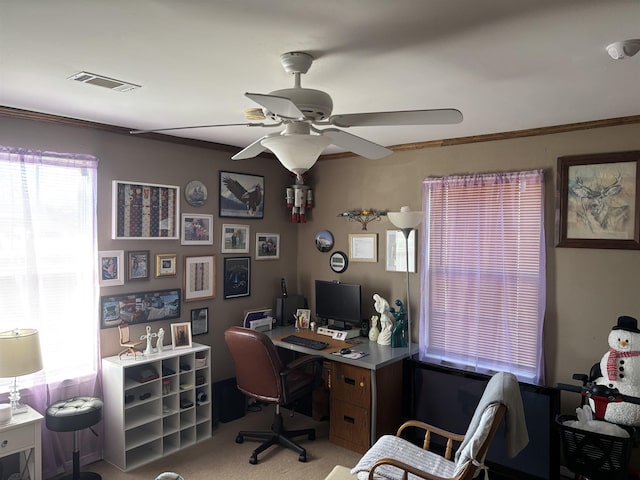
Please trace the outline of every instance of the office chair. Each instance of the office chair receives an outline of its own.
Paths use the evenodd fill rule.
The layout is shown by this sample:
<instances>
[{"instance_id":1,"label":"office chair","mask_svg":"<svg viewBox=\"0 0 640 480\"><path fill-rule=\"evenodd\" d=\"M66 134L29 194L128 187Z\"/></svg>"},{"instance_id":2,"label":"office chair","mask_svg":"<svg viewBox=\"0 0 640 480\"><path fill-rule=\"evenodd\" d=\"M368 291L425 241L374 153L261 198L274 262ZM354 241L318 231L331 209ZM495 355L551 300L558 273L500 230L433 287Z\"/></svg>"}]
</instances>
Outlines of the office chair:
<instances>
[{"instance_id":1,"label":"office chair","mask_svg":"<svg viewBox=\"0 0 640 480\"><path fill-rule=\"evenodd\" d=\"M284 428L280 407L292 404L312 392L321 382L322 357L315 355L303 356L286 365L282 363L275 346L269 337L262 332L239 327L231 327L224 332L225 339L235 364L238 389L248 396L261 401L275 404L275 411L271 431L240 431L236 438L236 443L242 443L245 437L252 437L266 440L252 452L249 463L256 464L258 455L274 444L279 444L292 449L299 454L298 461L306 462L306 450L291 439L296 436L307 435L310 441L315 439L315 429L288 431Z\"/></svg>"},{"instance_id":2,"label":"office chair","mask_svg":"<svg viewBox=\"0 0 640 480\"><path fill-rule=\"evenodd\" d=\"M408 479L409 474L425 479L440 480L472 480L481 470L487 468L483 462L490 444L503 418L506 420L505 441L508 456L512 458L528 444L528 436L519 386L514 375L501 372L491 378L479 402L465 435L455 434L425 423L414 420L407 421L398 429L396 436L386 435L379 438L350 472L360 480L384 477ZM404 430L413 427L425 432L421 447L400 437ZM440 455L429 450L430 442L434 434L447 439L444 455ZM339 466L333 474L335 478L349 478L347 469ZM461 442L453 458L452 457L454 442Z\"/></svg>"}]
</instances>

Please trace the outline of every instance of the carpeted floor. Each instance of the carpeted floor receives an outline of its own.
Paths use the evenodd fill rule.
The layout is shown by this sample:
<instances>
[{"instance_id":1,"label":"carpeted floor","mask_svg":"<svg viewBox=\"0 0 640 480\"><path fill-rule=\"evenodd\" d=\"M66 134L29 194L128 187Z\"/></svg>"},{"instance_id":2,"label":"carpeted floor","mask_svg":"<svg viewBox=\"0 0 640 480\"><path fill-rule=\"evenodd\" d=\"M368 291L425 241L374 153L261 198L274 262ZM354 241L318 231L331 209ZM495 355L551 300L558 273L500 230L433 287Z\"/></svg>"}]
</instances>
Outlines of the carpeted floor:
<instances>
[{"instance_id":1,"label":"carpeted floor","mask_svg":"<svg viewBox=\"0 0 640 480\"><path fill-rule=\"evenodd\" d=\"M291 418L288 411L283 410L284 422L288 429L316 427L316 438L313 442L303 435L295 440L307 449L307 462L299 462L297 452L276 445L259 455L257 465L251 465L248 460L253 449L259 445L258 441L247 439L240 445L234 441L239 430L267 430L271 424L274 406L266 406L259 412L247 412L243 418L227 423L219 423L211 438L181 451L129 472L124 473L104 460L82 468L83 471L92 471L102 475L103 480L154 480L159 473L170 471L179 473L187 480L248 480L252 479L267 480L299 479L310 480L323 480L337 463L350 467L356 464L361 455L333 444L329 442L329 422L316 422L300 413Z\"/></svg>"}]
</instances>

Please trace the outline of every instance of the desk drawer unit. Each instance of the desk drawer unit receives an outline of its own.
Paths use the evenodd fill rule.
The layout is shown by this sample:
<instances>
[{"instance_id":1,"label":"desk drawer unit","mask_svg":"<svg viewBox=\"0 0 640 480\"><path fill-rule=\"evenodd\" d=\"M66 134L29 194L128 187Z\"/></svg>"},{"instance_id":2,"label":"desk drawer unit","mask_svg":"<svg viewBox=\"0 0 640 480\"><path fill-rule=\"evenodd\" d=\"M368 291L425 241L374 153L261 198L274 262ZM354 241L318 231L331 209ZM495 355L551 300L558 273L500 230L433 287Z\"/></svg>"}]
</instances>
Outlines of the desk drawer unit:
<instances>
[{"instance_id":1,"label":"desk drawer unit","mask_svg":"<svg viewBox=\"0 0 640 480\"><path fill-rule=\"evenodd\" d=\"M362 453L366 451L370 445L371 405L371 372L366 369L346 364L334 362L332 365L330 419L330 441L349 449Z\"/></svg>"},{"instance_id":2,"label":"desk drawer unit","mask_svg":"<svg viewBox=\"0 0 640 480\"><path fill-rule=\"evenodd\" d=\"M0 457L1 457L25 450L33 446L35 441L33 425L24 425L26 426L14 428L0 434Z\"/></svg>"}]
</instances>

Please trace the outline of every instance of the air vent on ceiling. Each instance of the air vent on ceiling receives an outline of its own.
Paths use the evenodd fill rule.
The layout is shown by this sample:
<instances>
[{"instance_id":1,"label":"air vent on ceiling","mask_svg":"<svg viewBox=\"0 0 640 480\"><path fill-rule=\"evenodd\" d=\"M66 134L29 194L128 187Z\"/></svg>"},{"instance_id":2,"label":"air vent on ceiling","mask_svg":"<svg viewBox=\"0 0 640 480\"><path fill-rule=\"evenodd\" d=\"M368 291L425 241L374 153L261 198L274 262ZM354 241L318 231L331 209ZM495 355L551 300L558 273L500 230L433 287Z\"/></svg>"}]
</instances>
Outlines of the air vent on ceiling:
<instances>
[{"instance_id":1,"label":"air vent on ceiling","mask_svg":"<svg viewBox=\"0 0 640 480\"><path fill-rule=\"evenodd\" d=\"M87 72L80 72L69 77L67 79L90 84L102 87L121 92L129 91L134 89L141 88L141 86L134 84L91 73Z\"/></svg>"}]
</instances>

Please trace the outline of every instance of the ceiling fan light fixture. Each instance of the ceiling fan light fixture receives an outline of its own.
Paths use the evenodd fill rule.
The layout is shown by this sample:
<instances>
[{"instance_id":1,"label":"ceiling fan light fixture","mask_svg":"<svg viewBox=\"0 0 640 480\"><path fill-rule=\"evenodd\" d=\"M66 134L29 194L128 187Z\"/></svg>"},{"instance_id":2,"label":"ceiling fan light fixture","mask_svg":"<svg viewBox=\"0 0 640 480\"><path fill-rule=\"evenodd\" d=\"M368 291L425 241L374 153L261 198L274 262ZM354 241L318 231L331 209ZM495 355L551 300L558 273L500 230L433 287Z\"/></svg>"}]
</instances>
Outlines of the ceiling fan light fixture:
<instances>
[{"instance_id":1,"label":"ceiling fan light fixture","mask_svg":"<svg viewBox=\"0 0 640 480\"><path fill-rule=\"evenodd\" d=\"M331 140L321 135L286 134L266 137L261 142L262 146L272 151L285 168L297 175L301 175L313 166L324 149L331 144Z\"/></svg>"}]
</instances>

